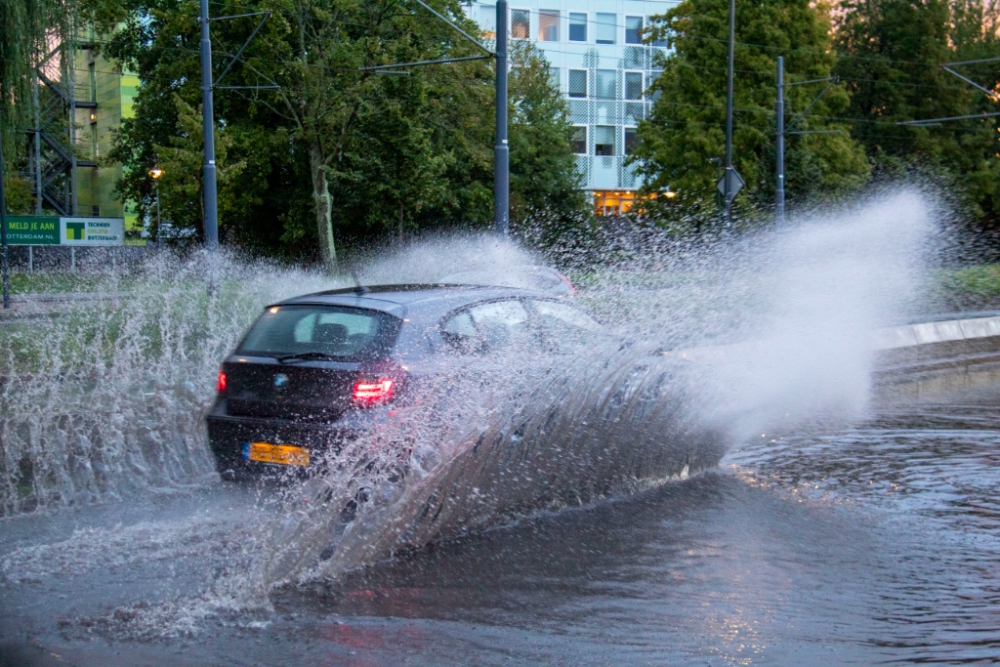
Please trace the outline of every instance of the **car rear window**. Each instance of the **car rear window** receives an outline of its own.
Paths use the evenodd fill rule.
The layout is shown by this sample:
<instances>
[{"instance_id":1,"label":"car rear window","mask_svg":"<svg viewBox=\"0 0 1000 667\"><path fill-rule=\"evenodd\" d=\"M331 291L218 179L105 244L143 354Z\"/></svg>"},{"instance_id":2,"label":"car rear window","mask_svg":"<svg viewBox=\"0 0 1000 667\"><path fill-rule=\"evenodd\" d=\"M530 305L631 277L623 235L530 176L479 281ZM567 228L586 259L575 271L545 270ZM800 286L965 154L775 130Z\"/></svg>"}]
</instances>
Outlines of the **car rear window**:
<instances>
[{"instance_id":1,"label":"car rear window","mask_svg":"<svg viewBox=\"0 0 1000 667\"><path fill-rule=\"evenodd\" d=\"M269 307L252 326L236 353L263 356L278 356L311 353L320 353L349 360L379 358L388 354L399 331L400 320L385 313L366 309L313 305L291 305Z\"/></svg>"}]
</instances>

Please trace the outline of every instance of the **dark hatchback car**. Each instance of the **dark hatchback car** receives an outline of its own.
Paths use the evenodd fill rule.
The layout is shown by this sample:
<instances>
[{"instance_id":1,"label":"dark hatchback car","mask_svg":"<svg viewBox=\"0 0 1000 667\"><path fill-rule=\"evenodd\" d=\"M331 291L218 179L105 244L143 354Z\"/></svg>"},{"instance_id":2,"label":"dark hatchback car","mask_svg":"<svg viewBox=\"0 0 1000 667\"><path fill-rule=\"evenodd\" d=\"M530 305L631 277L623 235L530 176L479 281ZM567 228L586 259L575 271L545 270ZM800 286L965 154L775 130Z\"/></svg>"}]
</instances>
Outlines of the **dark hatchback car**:
<instances>
[{"instance_id":1,"label":"dark hatchback car","mask_svg":"<svg viewBox=\"0 0 1000 667\"><path fill-rule=\"evenodd\" d=\"M336 454L346 442L368 433L432 382L453 369L457 359L487 362L493 354L516 344L527 345L540 354L559 353L604 335L594 320L563 297L522 289L460 285L394 285L359 289L344 289L301 296L268 306L233 353L223 363L218 378L218 397L207 418L210 444L220 473L228 480L264 472L299 471L315 467L329 452Z\"/></svg>"}]
</instances>

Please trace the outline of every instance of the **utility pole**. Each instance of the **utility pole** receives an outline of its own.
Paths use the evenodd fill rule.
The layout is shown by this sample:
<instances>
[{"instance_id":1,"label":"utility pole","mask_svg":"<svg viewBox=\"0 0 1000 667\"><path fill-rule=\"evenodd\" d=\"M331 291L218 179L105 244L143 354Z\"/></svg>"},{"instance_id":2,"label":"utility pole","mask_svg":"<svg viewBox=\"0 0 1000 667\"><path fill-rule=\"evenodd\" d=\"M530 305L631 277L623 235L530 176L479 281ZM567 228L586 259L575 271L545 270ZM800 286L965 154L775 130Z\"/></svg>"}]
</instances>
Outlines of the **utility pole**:
<instances>
[{"instance_id":1,"label":"utility pole","mask_svg":"<svg viewBox=\"0 0 1000 667\"><path fill-rule=\"evenodd\" d=\"M78 215L78 193L76 144L77 146L76 129L76 102L75 97L76 93L75 62L76 38L76 23L71 18L67 46L67 80L66 89L69 107L69 125L70 147L69 153L71 162L70 181L70 213L73 217ZM71 246L71 253L76 252Z\"/></svg>"},{"instance_id":2,"label":"utility pole","mask_svg":"<svg viewBox=\"0 0 1000 667\"><path fill-rule=\"evenodd\" d=\"M495 112L496 122L494 212L495 234L507 237L509 230L509 167L507 83L508 77L508 5L507 0L497 0L496 9L496 108Z\"/></svg>"},{"instance_id":3,"label":"utility pole","mask_svg":"<svg viewBox=\"0 0 1000 667\"><path fill-rule=\"evenodd\" d=\"M211 254L218 250L218 219L217 178L215 158L214 129L214 111L211 44L210 40L208 0L201 0L200 5L201 41L200 41L204 146L203 179L204 214L204 233L206 247Z\"/></svg>"},{"instance_id":4,"label":"utility pole","mask_svg":"<svg viewBox=\"0 0 1000 667\"><path fill-rule=\"evenodd\" d=\"M731 205L736 193L733 192L735 181L733 177L732 150L734 78L735 13L736 7L735 0L730 0L728 59L728 75L726 117L725 168L724 181L724 220L727 227L731 224Z\"/></svg>"},{"instance_id":5,"label":"utility pole","mask_svg":"<svg viewBox=\"0 0 1000 667\"><path fill-rule=\"evenodd\" d=\"M3 137L0 133L0 267L2 271L3 309L10 309L9 270L9 265L6 210L6 201L4 177L4 162L2 146ZM2 128L2 115L3 107L6 103L7 99L0 99L0 128Z\"/></svg>"},{"instance_id":6,"label":"utility pole","mask_svg":"<svg viewBox=\"0 0 1000 667\"><path fill-rule=\"evenodd\" d=\"M34 128L33 137L36 197L36 216L42 216L43 212L43 191L41 153L41 127L39 97L39 86L37 66L33 71L32 81L33 89L33 98Z\"/></svg>"},{"instance_id":7,"label":"utility pole","mask_svg":"<svg viewBox=\"0 0 1000 667\"><path fill-rule=\"evenodd\" d=\"M784 77L783 56L778 55L777 60L777 96L776 107L777 129L776 184L776 219L779 224L783 224L785 219L785 177L784 156L785 148L784 141L785 137L784 118Z\"/></svg>"}]
</instances>

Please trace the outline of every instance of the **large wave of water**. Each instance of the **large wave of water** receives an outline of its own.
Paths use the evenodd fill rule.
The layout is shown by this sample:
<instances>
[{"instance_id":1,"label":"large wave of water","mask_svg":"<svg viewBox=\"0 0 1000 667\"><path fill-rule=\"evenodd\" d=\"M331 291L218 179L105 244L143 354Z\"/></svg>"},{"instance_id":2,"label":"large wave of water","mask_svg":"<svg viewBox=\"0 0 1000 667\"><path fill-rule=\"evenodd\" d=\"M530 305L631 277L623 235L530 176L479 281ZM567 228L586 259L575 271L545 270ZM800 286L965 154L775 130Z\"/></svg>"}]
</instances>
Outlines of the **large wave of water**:
<instances>
[{"instance_id":1,"label":"large wave of water","mask_svg":"<svg viewBox=\"0 0 1000 667\"><path fill-rule=\"evenodd\" d=\"M657 248L616 257L601 269L575 276L582 287L577 299L604 321L617 342L589 350L585 356L552 358L533 364L516 355L496 358L496 373L471 385L458 369L421 405L404 412L330 461L329 473L284 490L286 501L267 510L254 543L248 584L261 592L276 584L337 576L407 549L506 522L536 511L584 503L683 477L716 464L728 446L767 430L818 417L857 418L866 408L875 329L892 321L913 299L923 245L931 227L931 206L921 196L904 192L844 212L803 220L787 228L701 248ZM139 277L107 276L107 291L129 293L116 301L62 308L58 317L10 322L5 330L0 418L0 505L7 514L218 482L207 446L202 419L213 397L215 370L263 305L292 295L349 285L313 272L229 257L222 259L217 290L206 291L204 258L162 255L151 262ZM468 235L425 240L368 258L359 269L366 283L421 283L461 270L486 268L499 276L509 267L542 262L541 258L504 239Z\"/></svg>"}]
</instances>

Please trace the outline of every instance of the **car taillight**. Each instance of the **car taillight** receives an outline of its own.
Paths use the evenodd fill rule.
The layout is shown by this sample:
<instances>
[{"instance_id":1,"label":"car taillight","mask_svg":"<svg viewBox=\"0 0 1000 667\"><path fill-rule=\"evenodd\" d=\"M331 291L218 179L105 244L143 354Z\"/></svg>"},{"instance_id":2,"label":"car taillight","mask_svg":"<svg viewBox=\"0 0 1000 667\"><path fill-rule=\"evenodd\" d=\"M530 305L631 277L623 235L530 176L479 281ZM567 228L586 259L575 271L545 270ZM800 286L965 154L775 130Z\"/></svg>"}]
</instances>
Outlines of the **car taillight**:
<instances>
[{"instance_id":1,"label":"car taillight","mask_svg":"<svg viewBox=\"0 0 1000 667\"><path fill-rule=\"evenodd\" d=\"M378 405L390 401L393 396L395 383L392 379L381 377L374 381L365 381L357 382L353 388L353 400L362 407Z\"/></svg>"},{"instance_id":2,"label":"car taillight","mask_svg":"<svg viewBox=\"0 0 1000 667\"><path fill-rule=\"evenodd\" d=\"M217 392L221 394L225 392L226 388L227 380L225 372L220 370L217 377Z\"/></svg>"},{"instance_id":3,"label":"car taillight","mask_svg":"<svg viewBox=\"0 0 1000 667\"><path fill-rule=\"evenodd\" d=\"M576 295L577 291L568 278L560 273L557 273L563 282L569 287L570 293Z\"/></svg>"}]
</instances>

